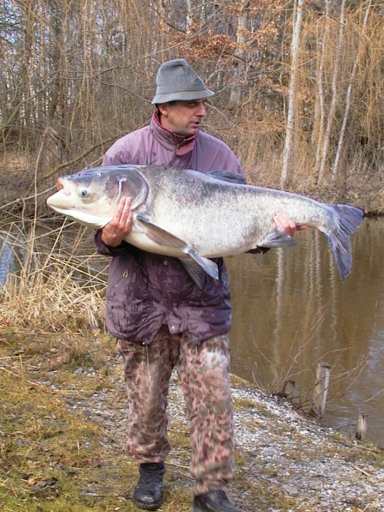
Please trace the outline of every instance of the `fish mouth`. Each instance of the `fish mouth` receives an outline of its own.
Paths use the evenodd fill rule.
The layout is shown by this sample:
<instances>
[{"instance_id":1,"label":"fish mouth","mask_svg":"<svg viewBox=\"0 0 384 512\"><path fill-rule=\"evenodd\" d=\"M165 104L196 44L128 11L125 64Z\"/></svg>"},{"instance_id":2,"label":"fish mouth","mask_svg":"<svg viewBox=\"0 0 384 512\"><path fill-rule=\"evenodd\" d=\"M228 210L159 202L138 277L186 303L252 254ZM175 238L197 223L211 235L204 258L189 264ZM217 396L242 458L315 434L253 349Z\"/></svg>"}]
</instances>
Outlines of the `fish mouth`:
<instances>
[{"instance_id":1,"label":"fish mouth","mask_svg":"<svg viewBox=\"0 0 384 512\"><path fill-rule=\"evenodd\" d=\"M105 222L101 222L101 219L87 212L81 211L77 209L73 208L62 208L55 206L51 206L56 212L62 214L71 218L81 223L91 227L99 228L103 228L111 219L107 219Z\"/></svg>"},{"instance_id":2,"label":"fish mouth","mask_svg":"<svg viewBox=\"0 0 384 512\"><path fill-rule=\"evenodd\" d=\"M98 217L86 211L82 210L75 206L68 196L66 196L62 193L62 189L51 196L47 200L47 205L51 208L58 213L62 214L71 218L86 225L94 227L99 228L103 227L110 219L105 222L101 221L100 217Z\"/></svg>"},{"instance_id":3,"label":"fish mouth","mask_svg":"<svg viewBox=\"0 0 384 512\"><path fill-rule=\"evenodd\" d=\"M64 207L64 212L69 207L68 203L69 195L63 192L63 188L60 189L60 190L49 197L47 199L47 205L53 209L56 210L59 208L63 209Z\"/></svg>"}]
</instances>

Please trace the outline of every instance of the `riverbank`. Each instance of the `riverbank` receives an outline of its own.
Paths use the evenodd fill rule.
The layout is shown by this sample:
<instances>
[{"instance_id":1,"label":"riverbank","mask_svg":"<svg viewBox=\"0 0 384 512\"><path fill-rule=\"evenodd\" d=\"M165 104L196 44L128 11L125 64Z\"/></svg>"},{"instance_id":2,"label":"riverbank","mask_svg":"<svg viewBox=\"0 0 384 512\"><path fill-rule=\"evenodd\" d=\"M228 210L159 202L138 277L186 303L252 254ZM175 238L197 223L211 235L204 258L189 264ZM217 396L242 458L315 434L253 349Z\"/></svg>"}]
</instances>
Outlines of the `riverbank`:
<instances>
[{"instance_id":1,"label":"riverbank","mask_svg":"<svg viewBox=\"0 0 384 512\"><path fill-rule=\"evenodd\" d=\"M70 334L54 333L41 330L13 330L3 322L0 329L1 412L0 417L0 508L5 512L108 511L136 511L131 499L137 468L124 457L125 394L120 363L114 349L114 341L100 330ZM229 491L234 500L244 511L365 512L378 512L384 509L384 452L371 445L361 444L298 414L289 404L264 394L248 383L234 377L232 383L236 417L236 475ZM188 427L183 416L183 402L175 379L170 391L171 443L173 448L168 461L166 502L162 508L163 512L190 511L191 483L188 470L190 455Z\"/></svg>"},{"instance_id":2,"label":"riverbank","mask_svg":"<svg viewBox=\"0 0 384 512\"><path fill-rule=\"evenodd\" d=\"M310 173L305 173L304 169L298 170L287 190L307 195L312 198L331 203L341 202L351 204L363 208L367 216L384 216L384 173L362 167L346 171L342 182L333 183L330 177L323 185L317 185ZM31 166L32 156L20 152L16 153L9 152L0 154L0 205L7 205L6 210L13 212L22 210L24 214L34 214L34 203L33 196L35 183L34 178L35 169ZM257 166L246 168L247 180L250 184L275 188L280 188L280 173L281 163L277 156L272 162L262 161L258 162ZM54 185L57 176L51 176L47 179L42 179L38 172L36 184L38 193L45 191ZM53 213L46 208L45 201L50 192L40 194L38 201L39 207L38 212L50 215ZM72 166L64 167L57 173L60 175L74 172L82 166L76 162ZM43 175L50 173L46 171Z\"/></svg>"}]
</instances>

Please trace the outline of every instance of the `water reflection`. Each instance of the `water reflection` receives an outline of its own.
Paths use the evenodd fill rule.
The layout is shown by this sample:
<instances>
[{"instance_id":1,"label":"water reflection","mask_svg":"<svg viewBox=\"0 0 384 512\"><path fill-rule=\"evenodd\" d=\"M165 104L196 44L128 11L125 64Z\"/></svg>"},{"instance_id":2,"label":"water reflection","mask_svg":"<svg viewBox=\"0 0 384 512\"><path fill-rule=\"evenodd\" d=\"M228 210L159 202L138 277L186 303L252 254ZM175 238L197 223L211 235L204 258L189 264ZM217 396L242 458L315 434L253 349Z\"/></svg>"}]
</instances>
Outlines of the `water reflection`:
<instances>
[{"instance_id":1,"label":"water reflection","mask_svg":"<svg viewBox=\"0 0 384 512\"><path fill-rule=\"evenodd\" d=\"M384 249L381 241L384 235L384 220L370 220L365 222L353 242L353 272L344 283L339 278L325 240L318 232L310 231L298 235L299 243L293 249L272 251L262 256L247 255L227 260L231 276L234 311L234 323L232 331L232 368L234 372L257 383L268 390L281 390L284 381L289 378L297 380L304 400L310 400L317 363L328 362L332 366L330 397L325 422L353 432L359 411L368 415L369 437L384 446L384 264Z\"/></svg>"}]
</instances>

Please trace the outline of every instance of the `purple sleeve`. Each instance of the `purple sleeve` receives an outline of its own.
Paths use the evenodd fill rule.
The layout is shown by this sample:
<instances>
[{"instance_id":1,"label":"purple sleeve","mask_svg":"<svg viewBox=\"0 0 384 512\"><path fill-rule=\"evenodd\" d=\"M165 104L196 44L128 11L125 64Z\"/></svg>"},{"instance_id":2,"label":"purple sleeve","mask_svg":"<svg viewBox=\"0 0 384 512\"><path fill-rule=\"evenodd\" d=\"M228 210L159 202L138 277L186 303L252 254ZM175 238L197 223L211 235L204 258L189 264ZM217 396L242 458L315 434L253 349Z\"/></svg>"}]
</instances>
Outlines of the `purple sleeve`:
<instances>
[{"instance_id":1,"label":"purple sleeve","mask_svg":"<svg viewBox=\"0 0 384 512\"><path fill-rule=\"evenodd\" d=\"M241 165L240 161L234 153L229 148L229 152L225 161L225 167L229 170L235 174L237 174L243 178L245 179L245 172ZM220 167L223 168L223 165Z\"/></svg>"},{"instance_id":2,"label":"purple sleeve","mask_svg":"<svg viewBox=\"0 0 384 512\"><path fill-rule=\"evenodd\" d=\"M137 249L131 245L124 241L120 245L116 247L112 247L107 245L102 241L101 236L101 229L98 229L95 234L94 239L95 244L97 253L106 256L110 256L110 257L122 255L126 254L130 254L137 251Z\"/></svg>"},{"instance_id":3,"label":"purple sleeve","mask_svg":"<svg viewBox=\"0 0 384 512\"><path fill-rule=\"evenodd\" d=\"M238 158L228 145L221 140L204 133L201 140L201 150L202 167L207 170L228 171L241 176L241 177L245 178L245 173Z\"/></svg>"},{"instance_id":4,"label":"purple sleeve","mask_svg":"<svg viewBox=\"0 0 384 512\"><path fill-rule=\"evenodd\" d=\"M119 147L117 143L111 146L108 151L104 154L102 164L103 166L112 165L130 164L135 162L132 162L128 151L123 151Z\"/></svg>"},{"instance_id":5,"label":"purple sleeve","mask_svg":"<svg viewBox=\"0 0 384 512\"><path fill-rule=\"evenodd\" d=\"M244 170L241 165L240 161L236 156L234 153L233 156L235 167L235 172L244 178L245 178L245 174Z\"/></svg>"}]
</instances>

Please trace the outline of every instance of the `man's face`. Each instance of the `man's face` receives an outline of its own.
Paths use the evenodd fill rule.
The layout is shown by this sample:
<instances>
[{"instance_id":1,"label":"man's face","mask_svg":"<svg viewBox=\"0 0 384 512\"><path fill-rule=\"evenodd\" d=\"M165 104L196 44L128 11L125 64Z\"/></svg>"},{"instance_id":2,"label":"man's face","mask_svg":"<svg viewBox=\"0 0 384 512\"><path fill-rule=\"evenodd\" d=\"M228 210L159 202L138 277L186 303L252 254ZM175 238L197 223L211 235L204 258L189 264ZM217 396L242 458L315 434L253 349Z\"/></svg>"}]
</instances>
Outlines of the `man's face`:
<instances>
[{"instance_id":1,"label":"man's face","mask_svg":"<svg viewBox=\"0 0 384 512\"><path fill-rule=\"evenodd\" d=\"M177 134L185 136L191 136L195 134L198 129L201 122L207 113L205 102L205 100L195 100L191 101L175 101L170 103L158 105L161 115L161 124L167 129Z\"/></svg>"}]
</instances>

